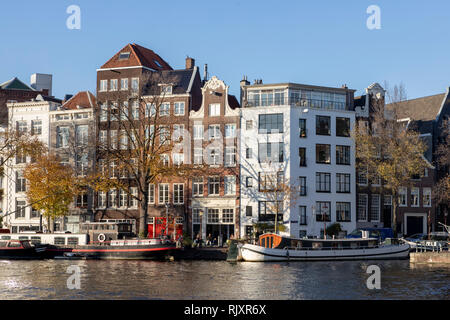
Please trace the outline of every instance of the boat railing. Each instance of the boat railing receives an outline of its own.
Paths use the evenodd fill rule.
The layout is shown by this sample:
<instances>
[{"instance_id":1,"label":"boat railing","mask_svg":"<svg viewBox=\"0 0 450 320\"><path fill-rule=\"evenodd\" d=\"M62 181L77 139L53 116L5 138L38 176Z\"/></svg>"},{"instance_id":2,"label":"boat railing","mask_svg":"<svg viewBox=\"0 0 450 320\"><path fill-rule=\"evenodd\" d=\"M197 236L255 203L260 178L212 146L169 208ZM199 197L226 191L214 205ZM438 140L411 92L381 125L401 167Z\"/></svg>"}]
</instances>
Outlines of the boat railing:
<instances>
[{"instance_id":1,"label":"boat railing","mask_svg":"<svg viewBox=\"0 0 450 320\"><path fill-rule=\"evenodd\" d=\"M415 248L416 250L416 252L440 252L448 250L448 247L439 241L427 241L423 243L417 243Z\"/></svg>"},{"instance_id":2,"label":"boat railing","mask_svg":"<svg viewBox=\"0 0 450 320\"><path fill-rule=\"evenodd\" d=\"M289 250L308 251L327 250L333 250L337 251L361 249L372 249L382 247L382 245L375 245L373 246L368 246L348 247L315 247L317 248L309 247L284 247L283 250Z\"/></svg>"}]
</instances>

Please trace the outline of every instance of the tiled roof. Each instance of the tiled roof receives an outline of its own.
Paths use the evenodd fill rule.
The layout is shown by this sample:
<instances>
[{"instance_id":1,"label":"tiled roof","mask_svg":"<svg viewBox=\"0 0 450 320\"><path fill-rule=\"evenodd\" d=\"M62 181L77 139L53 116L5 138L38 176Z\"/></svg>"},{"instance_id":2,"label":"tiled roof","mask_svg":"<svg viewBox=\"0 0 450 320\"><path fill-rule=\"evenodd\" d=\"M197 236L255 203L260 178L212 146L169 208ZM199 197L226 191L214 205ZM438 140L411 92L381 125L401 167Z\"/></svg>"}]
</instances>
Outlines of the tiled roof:
<instances>
[{"instance_id":1,"label":"tiled roof","mask_svg":"<svg viewBox=\"0 0 450 320\"><path fill-rule=\"evenodd\" d=\"M393 104L388 104L386 107L391 110L394 109L397 111L397 115L399 119L409 118L412 120L421 120L426 121L435 119L439 112L446 94L445 93L410 100L408 100Z\"/></svg>"},{"instance_id":2,"label":"tiled roof","mask_svg":"<svg viewBox=\"0 0 450 320\"><path fill-rule=\"evenodd\" d=\"M16 77L14 77L14 78L1 84L0 85L0 89L19 90L37 91L27 85Z\"/></svg>"},{"instance_id":3,"label":"tiled roof","mask_svg":"<svg viewBox=\"0 0 450 320\"><path fill-rule=\"evenodd\" d=\"M165 70L157 73L153 73L152 77L149 81L149 86L143 89L144 96L145 95L159 94L161 87L160 85L156 86L155 84L172 84L172 94L180 94L187 93L189 88L190 83L194 72L196 72L197 68L191 69L173 70L167 71ZM158 92L154 92L157 87Z\"/></svg>"},{"instance_id":4,"label":"tiled roof","mask_svg":"<svg viewBox=\"0 0 450 320\"><path fill-rule=\"evenodd\" d=\"M233 109L240 108L240 105L238 101L234 95L228 95L228 102L229 106Z\"/></svg>"},{"instance_id":5,"label":"tiled roof","mask_svg":"<svg viewBox=\"0 0 450 320\"><path fill-rule=\"evenodd\" d=\"M134 44L128 44L103 65L101 69L115 68L119 68L137 66L143 66L155 70L172 70L172 67L157 54L151 50L133 43ZM129 56L125 56L126 53L129 53Z\"/></svg>"},{"instance_id":6,"label":"tiled roof","mask_svg":"<svg viewBox=\"0 0 450 320\"><path fill-rule=\"evenodd\" d=\"M62 108L68 110L72 110L90 108L94 108L96 104L96 97L91 92L87 91L82 91L80 92L79 92L67 101L62 105Z\"/></svg>"}]
</instances>

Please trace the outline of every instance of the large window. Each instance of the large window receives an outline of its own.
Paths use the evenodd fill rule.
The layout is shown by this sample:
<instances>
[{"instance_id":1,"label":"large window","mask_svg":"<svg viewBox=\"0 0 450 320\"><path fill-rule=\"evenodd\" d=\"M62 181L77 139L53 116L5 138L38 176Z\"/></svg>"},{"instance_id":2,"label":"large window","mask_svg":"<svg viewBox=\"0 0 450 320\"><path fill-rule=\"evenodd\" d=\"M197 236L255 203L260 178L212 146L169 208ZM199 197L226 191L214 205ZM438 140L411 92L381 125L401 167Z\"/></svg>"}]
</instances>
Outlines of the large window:
<instances>
[{"instance_id":1,"label":"large window","mask_svg":"<svg viewBox=\"0 0 450 320\"><path fill-rule=\"evenodd\" d=\"M283 162L283 153L284 143L282 142L273 142L271 143L259 143L258 146L258 154L259 162Z\"/></svg>"},{"instance_id":2,"label":"large window","mask_svg":"<svg viewBox=\"0 0 450 320\"><path fill-rule=\"evenodd\" d=\"M75 133L77 146L86 146L88 143L88 125L77 125L75 128Z\"/></svg>"},{"instance_id":3,"label":"large window","mask_svg":"<svg viewBox=\"0 0 450 320\"><path fill-rule=\"evenodd\" d=\"M220 222L220 216L219 209L208 208L207 211L207 223L210 224L219 224Z\"/></svg>"},{"instance_id":4,"label":"large window","mask_svg":"<svg viewBox=\"0 0 450 320\"><path fill-rule=\"evenodd\" d=\"M234 210L232 209L222 209L222 223L227 224L233 224L234 222Z\"/></svg>"},{"instance_id":5,"label":"large window","mask_svg":"<svg viewBox=\"0 0 450 320\"><path fill-rule=\"evenodd\" d=\"M426 207L431 207L431 188L423 188L423 206Z\"/></svg>"},{"instance_id":6,"label":"large window","mask_svg":"<svg viewBox=\"0 0 450 320\"><path fill-rule=\"evenodd\" d=\"M316 191L319 192L331 192L331 177L330 173L326 173L318 172L316 174Z\"/></svg>"},{"instance_id":7,"label":"large window","mask_svg":"<svg viewBox=\"0 0 450 320\"><path fill-rule=\"evenodd\" d=\"M347 202L336 202L336 221L341 222L350 222L351 220L351 203Z\"/></svg>"},{"instance_id":8,"label":"large window","mask_svg":"<svg viewBox=\"0 0 450 320\"><path fill-rule=\"evenodd\" d=\"M174 107L174 114L177 115L184 115L185 113L185 103L183 102L175 102Z\"/></svg>"},{"instance_id":9,"label":"large window","mask_svg":"<svg viewBox=\"0 0 450 320\"><path fill-rule=\"evenodd\" d=\"M281 172L271 173L259 173L259 191L274 191L278 189L279 189L279 187L283 182L284 176L283 172L279 171Z\"/></svg>"},{"instance_id":10,"label":"large window","mask_svg":"<svg viewBox=\"0 0 450 320\"><path fill-rule=\"evenodd\" d=\"M225 194L226 195L235 195L236 193L236 176L225 176L224 180Z\"/></svg>"},{"instance_id":11,"label":"large window","mask_svg":"<svg viewBox=\"0 0 450 320\"><path fill-rule=\"evenodd\" d=\"M403 187L402 186L399 190L399 206L403 207L407 206L407 188Z\"/></svg>"},{"instance_id":12,"label":"large window","mask_svg":"<svg viewBox=\"0 0 450 320\"><path fill-rule=\"evenodd\" d=\"M210 140L217 139L221 138L220 125L216 124L218 125L209 125L208 129L209 137Z\"/></svg>"},{"instance_id":13,"label":"large window","mask_svg":"<svg viewBox=\"0 0 450 320\"><path fill-rule=\"evenodd\" d=\"M331 135L331 118L328 116L316 116L316 135Z\"/></svg>"},{"instance_id":14,"label":"large window","mask_svg":"<svg viewBox=\"0 0 450 320\"><path fill-rule=\"evenodd\" d=\"M325 222L331 221L331 202L317 201L316 204L316 221L327 221Z\"/></svg>"},{"instance_id":15,"label":"large window","mask_svg":"<svg viewBox=\"0 0 450 320\"><path fill-rule=\"evenodd\" d=\"M346 137L350 137L350 120L349 118L345 118L337 117L336 120L336 136Z\"/></svg>"},{"instance_id":16,"label":"large window","mask_svg":"<svg viewBox=\"0 0 450 320\"><path fill-rule=\"evenodd\" d=\"M200 140L204 138L204 129L203 124L195 124L193 128L194 132L194 139L198 139Z\"/></svg>"},{"instance_id":17,"label":"large window","mask_svg":"<svg viewBox=\"0 0 450 320\"><path fill-rule=\"evenodd\" d=\"M218 165L222 164L222 158L220 152L220 148L216 147L208 147L207 152L208 150L208 164L211 165Z\"/></svg>"},{"instance_id":18,"label":"large window","mask_svg":"<svg viewBox=\"0 0 450 320\"><path fill-rule=\"evenodd\" d=\"M105 80L100 80L100 87L99 91L102 92L107 91L107 82L109 81Z\"/></svg>"},{"instance_id":19,"label":"large window","mask_svg":"<svg viewBox=\"0 0 450 320\"><path fill-rule=\"evenodd\" d=\"M208 194L211 195L219 195L220 177L209 177L208 180Z\"/></svg>"},{"instance_id":20,"label":"large window","mask_svg":"<svg viewBox=\"0 0 450 320\"><path fill-rule=\"evenodd\" d=\"M225 138L235 138L236 136L236 124L226 124L225 127Z\"/></svg>"},{"instance_id":21,"label":"large window","mask_svg":"<svg viewBox=\"0 0 450 320\"><path fill-rule=\"evenodd\" d=\"M210 104L209 107L209 115L210 117L215 116L220 116L220 104Z\"/></svg>"},{"instance_id":22,"label":"large window","mask_svg":"<svg viewBox=\"0 0 450 320\"><path fill-rule=\"evenodd\" d=\"M327 144L316 144L316 163L329 164L331 164L331 146Z\"/></svg>"},{"instance_id":23,"label":"large window","mask_svg":"<svg viewBox=\"0 0 450 320\"><path fill-rule=\"evenodd\" d=\"M16 219L21 218L25 218L26 201L22 200L17 200L16 203L16 208L15 217Z\"/></svg>"},{"instance_id":24,"label":"large window","mask_svg":"<svg viewBox=\"0 0 450 320\"><path fill-rule=\"evenodd\" d=\"M42 133L42 120L32 120L31 123L31 128L32 132L30 132L34 135L41 135Z\"/></svg>"},{"instance_id":25,"label":"large window","mask_svg":"<svg viewBox=\"0 0 450 320\"><path fill-rule=\"evenodd\" d=\"M98 208L106 208L106 192L102 191L99 191L98 196Z\"/></svg>"},{"instance_id":26,"label":"large window","mask_svg":"<svg viewBox=\"0 0 450 320\"><path fill-rule=\"evenodd\" d=\"M339 193L350 193L350 174L337 173L336 176L336 192Z\"/></svg>"},{"instance_id":27,"label":"large window","mask_svg":"<svg viewBox=\"0 0 450 320\"><path fill-rule=\"evenodd\" d=\"M201 148L194 148L194 164L202 164L203 160L203 149Z\"/></svg>"},{"instance_id":28,"label":"large window","mask_svg":"<svg viewBox=\"0 0 450 320\"><path fill-rule=\"evenodd\" d=\"M367 215L368 209L368 195L366 194L360 194L358 195L357 212L357 221L367 221L368 213Z\"/></svg>"},{"instance_id":29,"label":"large window","mask_svg":"<svg viewBox=\"0 0 450 320\"><path fill-rule=\"evenodd\" d=\"M198 178L193 178L193 183L192 181L193 187L193 196L200 197L198 196L203 196L203 185L204 187L203 181L203 177L196 177Z\"/></svg>"},{"instance_id":30,"label":"large window","mask_svg":"<svg viewBox=\"0 0 450 320\"><path fill-rule=\"evenodd\" d=\"M307 225L306 207L307 206L299 206L299 224L302 225Z\"/></svg>"},{"instance_id":31,"label":"large window","mask_svg":"<svg viewBox=\"0 0 450 320\"><path fill-rule=\"evenodd\" d=\"M173 200L174 204L183 204L184 202L184 184L180 183L182 184L173 184L174 191L173 189L174 198Z\"/></svg>"},{"instance_id":32,"label":"large window","mask_svg":"<svg viewBox=\"0 0 450 320\"><path fill-rule=\"evenodd\" d=\"M283 131L283 114L279 113L281 114L260 114L259 117L259 133L282 133Z\"/></svg>"},{"instance_id":33,"label":"large window","mask_svg":"<svg viewBox=\"0 0 450 320\"><path fill-rule=\"evenodd\" d=\"M336 148L336 164L341 165L350 165L350 146L345 146L337 145Z\"/></svg>"},{"instance_id":34,"label":"large window","mask_svg":"<svg viewBox=\"0 0 450 320\"><path fill-rule=\"evenodd\" d=\"M25 192L26 190L26 180L23 175L23 172L21 171L16 171L16 193L19 192Z\"/></svg>"},{"instance_id":35,"label":"large window","mask_svg":"<svg viewBox=\"0 0 450 320\"><path fill-rule=\"evenodd\" d=\"M282 223L283 219L283 202L281 201L259 201L259 221L275 221L275 214L277 214L277 221Z\"/></svg>"},{"instance_id":36,"label":"large window","mask_svg":"<svg viewBox=\"0 0 450 320\"><path fill-rule=\"evenodd\" d=\"M411 201L410 205L413 207L418 207L419 205L419 188L415 187L413 187L412 189L411 187L411 192L410 203Z\"/></svg>"},{"instance_id":37,"label":"large window","mask_svg":"<svg viewBox=\"0 0 450 320\"><path fill-rule=\"evenodd\" d=\"M380 221L380 213L381 199L379 194L371 194L371 201L370 216L370 220L373 221Z\"/></svg>"},{"instance_id":38,"label":"large window","mask_svg":"<svg viewBox=\"0 0 450 320\"><path fill-rule=\"evenodd\" d=\"M159 204L162 204L169 203L169 184L159 184Z\"/></svg>"},{"instance_id":39,"label":"large window","mask_svg":"<svg viewBox=\"0 0 450 320\"><path fill-rule=\"evenodd\" d=\"M67 126L58 126L57 129L57 148L61 148L68 147L69 141L69 127Z\"/></svg>"},{"instance_id":40,"label":"large window","mask_svg":"<svg viewBox=\"0 0 450 320\"><path fill-rule=\"evenodd\" d=\"M236 148L234 147L226 147L225 150L225 166L235 166L236 164Z\"/></svg>"},{"instance_id":41,"label":"large window","mask_svg":"<svg viewBox=\"0 0 450 320\"><path fill-rule=\"evenodd\" d=\"M170 103L162 103L160 106L160 116L169 116L170 112Z\"/></svg>"}]
</instances>

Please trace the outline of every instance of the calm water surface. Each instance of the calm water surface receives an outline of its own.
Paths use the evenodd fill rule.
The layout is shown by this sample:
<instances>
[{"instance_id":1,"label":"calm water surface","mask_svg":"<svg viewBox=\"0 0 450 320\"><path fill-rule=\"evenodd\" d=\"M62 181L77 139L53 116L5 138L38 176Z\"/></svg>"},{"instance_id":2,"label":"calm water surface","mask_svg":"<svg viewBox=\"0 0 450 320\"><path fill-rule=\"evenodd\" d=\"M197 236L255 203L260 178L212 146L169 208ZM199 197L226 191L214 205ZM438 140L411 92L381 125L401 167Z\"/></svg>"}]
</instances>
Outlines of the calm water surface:
<instances>
[{"instance_id":1,"label":"calm water surface","mask_svg":"<svg viewBox=\"0 0 450 320\"><path fill-rule=\"evenodd\" d=\"M237 299L370 299L450 299L450 265L414 265L407 261L307 262L283 263L235 263L204 261L159 262L147 261L44 260L40 261L12 261L0 260L0 299ZM367 265L376 264L381 268L381 290L368 290L365 281L370 275L366 273ZM81 289L68 290L67 285L68 274L66 269L72 265L78 265L81 270Z\"/></svg>"}]
</instances>

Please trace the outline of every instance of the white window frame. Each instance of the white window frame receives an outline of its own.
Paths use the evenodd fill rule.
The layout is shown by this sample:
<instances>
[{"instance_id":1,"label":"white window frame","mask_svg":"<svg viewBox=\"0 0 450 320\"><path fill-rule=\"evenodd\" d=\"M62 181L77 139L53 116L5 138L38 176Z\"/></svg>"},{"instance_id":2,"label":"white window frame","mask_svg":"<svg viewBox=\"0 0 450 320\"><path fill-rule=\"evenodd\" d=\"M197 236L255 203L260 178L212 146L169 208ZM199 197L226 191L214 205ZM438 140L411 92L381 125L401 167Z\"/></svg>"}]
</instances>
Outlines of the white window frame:
<instances>
[{"instance_id":1,"label":"white window frame","mask_svg":"<svg viewBox=\"0 0 450 320\"><path fill-rule=\"evenodd\" d=\"M197 140L203 140L204 138L204 128L203 124L194 124L194 129L193 127L194 135L194 139Z\"/></svg>"},{"instance_id":2,"label":"white window frame","mask_svg":"<svg viewBox=\"0 0 450 320\"><path fill-rule=\"evenodd\" d=\"M399 192L399 197L398 201L399 207L407 207L408 205L408 201L407 188L403 187L400 187ZM403 201L404 199L404 203Z\"/></svg>"},{"instance_id":3,"label":"white window frame","mask_svg":"<svg viewBox=\"0 0 450 320\"><path fill-rule=\"evenodd\" d=\"M174 195L173 204L184 204L184 184L182 183L174 183L173 186L173 193Z\"/></svg>"},{"instance_id":4,"label":"white window frame","mask_svg":"<svg viewBox=\"0 0 450 320\"><path fill-rule=\"evenodd\" d=\"M357 222L367 222L368 220L368 195L366 194L359 194L357 204L357 213L356 211L357 217L356 215ZM364 208L365 212L364 217L363 215L361 220L360 209L361 207L362 209L361 203L361 199L365 198L365 206Z\"/></svg>"},{"instance_id":5,"label":"white window frame","mask_svg":"<svg viewBox=\"0 0 450 320\"><path fill-rule=\"evenodd\" d=\"M160 117L165 116L169 116L170 114L170 102L165 102L160 104L160 108L159 113Z\"/></svg>"},{"instance_id":6,"label":"white window frame","mask_svg":"<svg viewBox=\"0 0 450 320\"><path fill-rule=\"evenodd\" d=\"M163 204L170 203L169 190L169 184L167 183L162 183L158 185L158 202L159 204Z\"/></svg>"},{"instance_id":7,"label":"white window frame","mask_svg":"<svg viewBox=\"0 0 450 320\"><path fill-rule=\"evenodd\" d=\"M235 138L236 136L236 124L234 123L230 123L232 124L225 124L225 138Z\"/></svg>"},{"instance_id":8,"label":"white window frame","mask_svg":"<svg viewBox=\"0 0 450 320\"><path fill-rule=\"evenodd\" d=\"M155 204L155 190L156 192L155 184L149 184L149 198L148 200L150 204Z\"/></svg>"},{"instance_id":9,"label":"white window frame","mask_svg":"<svg viewBox=\"0 0 450 320\"><path fill-rule=\"evenodd\" d=\"M104 92L108 91L108 80L100 80L100 85L99 92Z\"/></svg>"},{"instance_id":10,"label":"white window frame","mask_svg":"<svg viewBox=\"0 0 450 320\"><path fill-rule=\"evenodd\" d=\"M225 176L224 179L224 190L225 188L224 194L227 195L236 195L236 176Z\"/></svg>"},{"instance_id":11,"label":"white window frame","mask_svg":"<svg viewBox=\"0 0 450 320\"><path fill-rule=\"evenodd\" d=\"M177 116L181 116L185 115L185 102L175 102L174 105L174 115Z\"/></svg>"},{"instance_id":12,"label":"white window frame","mask_svg":"<svg viewBox=\"0 0 450 320\"><path fill-rule=\"evenodd\" d=\"M432 192L431 188L423 188L422 190L423 194L423 198L422 203L423 203L423 207L431 207L432 205Z\"/></svg>"},{"instance_id":13,"label":"white window frame","mask_svg":"<svg viewBox=\"0 0 450 320\"><path fill-rule=\"evenodd\" d=\"M129 79L127 78L121 78L121 86L120 90L124 91L127 90L128 90L128 83Z\"/></svg>"},{"instance_id":14,"label":"white window frame","mask_svg":"<svg viewBox=\"0 0 450 320\"><path fill-rule=\"evenodd\" d=\"M420 189L417 187L412 187L411 190L411 199L410 197L411 203L411 207L419 207L420 205ZM418 203L413 203L414 198L417 202Z\"/></svg>"},{"instance_id":15,"label":"white window frame","mask_svg":"<svg viewBox=\"0 0 450 320\"><path fill-rule=\"evenodd\" d=\"M220 116L220 103L215 103L213 104L209 104L209 108L208 113L209 117Z\"/></svg>"},{"instance_id":16,"label":"white window frame","mask_svg":"<svg viewBox=\"0 0 450 320\"><path fill-rule=\"evenodd\" d=\"M370 219L372 221L378 222L380 221L381 205L381 198L380 194L371 194L371 200Z\"/></svg>"},{"instance_id":17,"label":"white window frame","mask_svg":"<svg viewBox=\"0 0 450 320\"><path fill-rule=\"evenodd\" d=\"M110 79L110 90L108 91L117 91L118 89L118 79Z\"/></svg>"}]
</instances>

